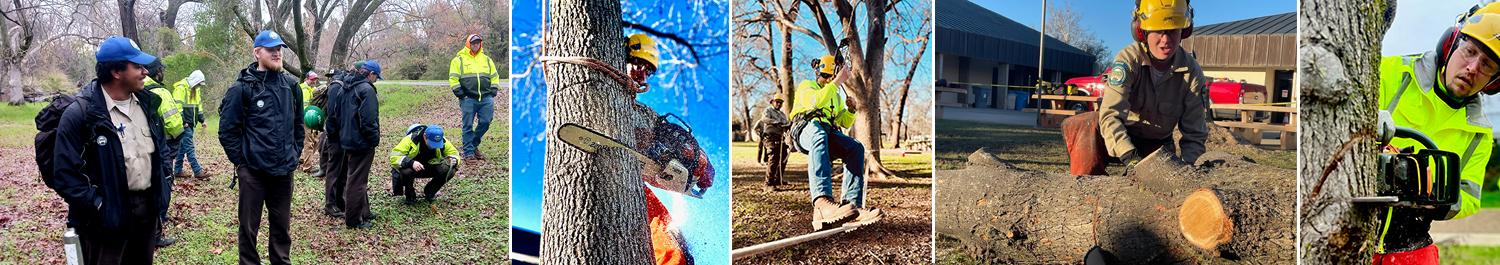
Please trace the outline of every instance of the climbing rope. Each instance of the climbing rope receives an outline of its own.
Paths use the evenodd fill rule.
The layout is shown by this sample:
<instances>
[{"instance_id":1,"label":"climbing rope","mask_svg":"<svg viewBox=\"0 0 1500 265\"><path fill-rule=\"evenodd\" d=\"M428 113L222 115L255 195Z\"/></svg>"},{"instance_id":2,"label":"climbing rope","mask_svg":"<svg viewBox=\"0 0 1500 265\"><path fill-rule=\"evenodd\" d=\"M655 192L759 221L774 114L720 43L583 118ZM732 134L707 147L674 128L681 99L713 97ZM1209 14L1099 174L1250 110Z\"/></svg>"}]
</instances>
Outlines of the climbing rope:
<instances>
[{"instance_id":1,"label":"climbing rope","mask_svg":"<svg viewBox=\"0 0 1500 265\"><path fill-rule=\"evenodd\" d=\"M543 63L543 75L549 75L547 68L552 62L568 63L583 66L607 74L630 92L638 93L643 93L649 90L649 85L644 83L637 83L630 79L628 75L597 59L587 57L575 56L547 56L547 44L549 33L548 23L550 19L548 12L543 12L540 26L542 34L541 45L541 55L537 60ZM550 6L547 0L542 2L543 6Z\"/></svg>"},{"instance_id":2,"label":"climbing rope","mask_svg":"<svg viewBox=\"0 0 1500 265\"><path fill-rule=\"evenodd\" d=\"M638 83L630 79L626 74L599 60L592 58L577 56L541 56L538 60L544 62L544 68L548 64L555 62L564 63L568 63L582 66L607 74L618 83L631 92L637 93L643 93L649 90L649 85L642 83Z\"/></svg>"}]
</instances>

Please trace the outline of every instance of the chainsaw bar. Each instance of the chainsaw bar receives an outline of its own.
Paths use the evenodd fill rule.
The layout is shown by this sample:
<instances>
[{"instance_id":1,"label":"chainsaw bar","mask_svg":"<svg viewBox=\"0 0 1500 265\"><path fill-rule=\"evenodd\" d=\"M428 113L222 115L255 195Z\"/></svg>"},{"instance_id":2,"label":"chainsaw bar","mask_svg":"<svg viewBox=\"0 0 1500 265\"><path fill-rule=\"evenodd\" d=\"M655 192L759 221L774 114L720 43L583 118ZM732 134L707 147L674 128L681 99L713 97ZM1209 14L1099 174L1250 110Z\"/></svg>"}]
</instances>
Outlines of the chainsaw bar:
<instances>
[{"instance_id":1,"label":"chainsaw bar","mask_svg":"<svg viewBox=\"0 0 1500 265\"><path fill-rule=\"evenodd\" d=\"M569 123L561 125L557 130L557 137L564 142L587 153L594 154L601 148L609 147L622 148L630 151L643 165L643 175L648 176L654 176L662 174L663 170L662 166L649 157L611 137L606 136L601 133L574 123Z\"/></svg>"}]
</instances>

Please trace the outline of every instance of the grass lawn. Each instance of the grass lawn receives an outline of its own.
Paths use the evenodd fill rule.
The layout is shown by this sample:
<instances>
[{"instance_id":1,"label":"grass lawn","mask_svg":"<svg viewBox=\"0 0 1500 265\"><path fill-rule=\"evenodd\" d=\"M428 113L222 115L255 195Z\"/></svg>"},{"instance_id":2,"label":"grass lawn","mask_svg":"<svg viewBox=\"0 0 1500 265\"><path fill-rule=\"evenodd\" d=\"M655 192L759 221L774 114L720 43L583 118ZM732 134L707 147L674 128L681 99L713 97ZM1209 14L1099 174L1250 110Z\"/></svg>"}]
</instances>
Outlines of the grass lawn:
<instances>
[{"instance_id":1,"label":"grass lawn","mask_svg":"<svg viewBox=\"0 0 1500 265\"><path fill-rule=\"evenodd\" d=\"M1477 246L1455 245L1440 245L1441 264L1494 264L1500 260L1500 246Z\"/></svg>"},{"instance_id":2,"label":"grass lawn","mask_svg":"<svg viewBox=\"0 0 1500 265\"><path fill-rule=\"evenodd\" d=\"M401 198L388 196L391 185L385 152L395 145L410 123L440 124L447 128L445 137L457 144L461 136L458 105L446 87L387 85L378 85L380 94L383 139L377 149L369 186L371 210L379 216L371 230L345 230L342 220L323 216L323 180L299 171L294 175L291 233L293 240L291 252L294 263L332 264L411 263L490 263L504 259L508 250L508 202L509 178L506 159L508 155L508 106L498 105L492 128L484 137L480 150L489 160L463 166L460 175L445 186L437 202L405 206ZM25 163L23 169L6 171L6 177L0 177L0 228L4 229L7 238L0 243L0 263L60 263L60 236L66 211L60 199L37 180L30 139L35 133L31 119L44 103L0 107L0 155L8 161L17 160ZM217 140L217 116L209 116L206 127L195 133L199 159L207 170L216 175L209 179L179 179L176 183L167 234L181 240L177 245L157 250L157 261L170 264L215 264L234 263L237 259L236 190L228 189L232 171ZM267 223L263 221L257 244L261 254L266 252ZM419 188L427 181L418 179Z\"/></svg>"}]
</instances>

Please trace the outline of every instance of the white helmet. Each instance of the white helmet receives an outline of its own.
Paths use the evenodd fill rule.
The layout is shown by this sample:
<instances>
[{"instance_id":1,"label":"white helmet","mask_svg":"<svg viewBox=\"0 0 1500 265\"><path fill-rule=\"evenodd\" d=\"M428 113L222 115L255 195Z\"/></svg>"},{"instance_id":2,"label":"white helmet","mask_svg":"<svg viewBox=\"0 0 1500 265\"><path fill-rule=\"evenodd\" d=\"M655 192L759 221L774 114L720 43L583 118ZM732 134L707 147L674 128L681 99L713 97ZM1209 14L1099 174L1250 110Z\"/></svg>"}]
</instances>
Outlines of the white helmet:
<instances>
[{"instance_id":1,"label":"white helmet","mask_svg":"<svg viewBox=\"0 0 1500 265\"><path fill-rule=\"evenodd\" d=\"M195 70L185 79L190 87L201 85L205 80L203 73L199 70Z\"/></svg>"}]
</instances>

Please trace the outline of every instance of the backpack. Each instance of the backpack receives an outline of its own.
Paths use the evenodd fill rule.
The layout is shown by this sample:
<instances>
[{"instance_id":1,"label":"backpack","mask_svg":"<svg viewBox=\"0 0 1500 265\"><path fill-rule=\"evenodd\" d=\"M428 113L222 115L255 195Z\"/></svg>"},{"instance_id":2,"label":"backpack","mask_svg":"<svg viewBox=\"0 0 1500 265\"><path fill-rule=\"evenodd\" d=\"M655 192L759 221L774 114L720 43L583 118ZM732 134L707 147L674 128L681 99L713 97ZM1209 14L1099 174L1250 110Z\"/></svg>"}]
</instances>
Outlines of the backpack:
<instances>
[{"instance_id":1,"label":"backpack","mask_svg":"<svg viewBox=\"0 0 1500 265\"><path fill-rule=\"evenodd\" d=\"M80 105L80 109L86 111L89 103L77 96L64 94L54 97L48 106L42 109L34 119L38 131L34 140L35 158L42 180L46 183L50 183L53 177L54 160L54 150L56 139L60 136L56 130L67 108L75 103ZM86 130L91 134L93 130ZM84 139L93 138L92 135Z\"/></svg>"},{"instance_id":2,"label":"backpack","mask_svg":"<svg viewBox=\"0 0 1500 265\"><path fill-rule=\"evenodd\" d=\"M341 80L337 78L332 78L332 80L326 85L320 88L314 90L310 104L326 111L328 98L327 93L330 89L342 89L345 83Z\"/></svg>"}]
</instances>

